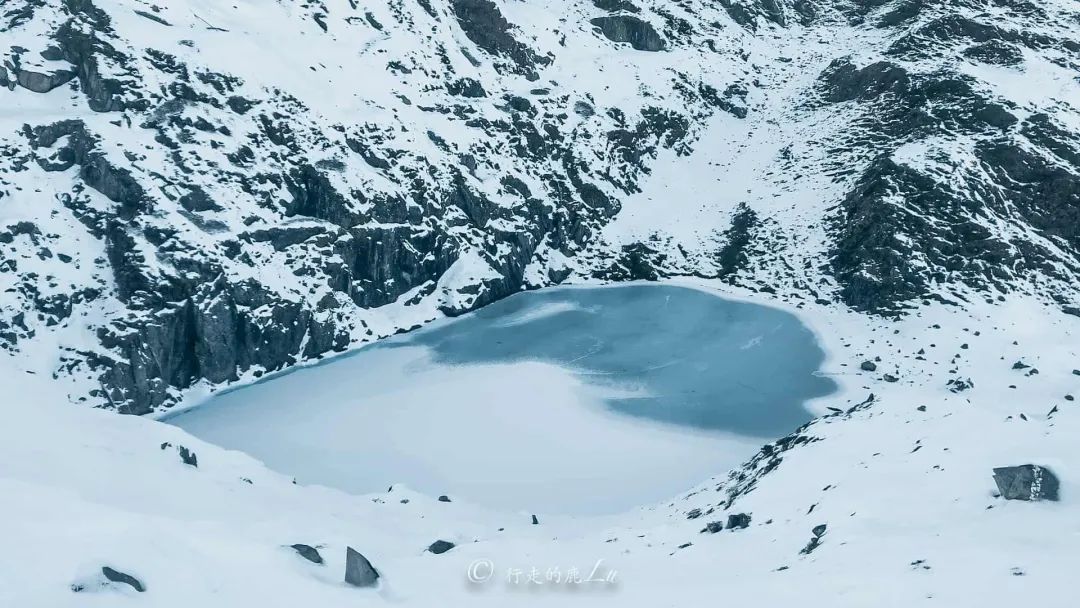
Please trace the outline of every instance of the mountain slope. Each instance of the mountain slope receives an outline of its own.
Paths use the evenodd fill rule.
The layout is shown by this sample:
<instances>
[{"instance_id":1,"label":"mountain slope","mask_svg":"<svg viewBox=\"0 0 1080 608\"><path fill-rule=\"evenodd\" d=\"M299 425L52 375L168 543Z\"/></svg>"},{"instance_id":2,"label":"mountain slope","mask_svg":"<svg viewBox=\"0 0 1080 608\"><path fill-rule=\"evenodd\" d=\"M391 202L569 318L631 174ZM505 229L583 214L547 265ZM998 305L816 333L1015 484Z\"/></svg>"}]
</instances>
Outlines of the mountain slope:
<instances>
[{"instance_id":1,"label":"mountain slope","mask_svg":"<svg viewBox=\"0 0 1080 608\"><path fill-rule=\"evenodd\" d=\"M446 313L456 314L521 289L587 276L618 280L684 274L709 276L803 300L836 301L867 312L893 314L931 298L955 304L1023 290L1075 308L1078 126L1076 9L1066 4L901 2L873 5L838 3L663 3L397 2L371 7L342 3L173 3L74 0L18 3L5 11L3 160L5 291L0 329L4 348L20 352L47 342L39 371L70 381L72 398L137 414L174 403L192 385L229 383L352 345Z\"/></svg>"}]
</instances>

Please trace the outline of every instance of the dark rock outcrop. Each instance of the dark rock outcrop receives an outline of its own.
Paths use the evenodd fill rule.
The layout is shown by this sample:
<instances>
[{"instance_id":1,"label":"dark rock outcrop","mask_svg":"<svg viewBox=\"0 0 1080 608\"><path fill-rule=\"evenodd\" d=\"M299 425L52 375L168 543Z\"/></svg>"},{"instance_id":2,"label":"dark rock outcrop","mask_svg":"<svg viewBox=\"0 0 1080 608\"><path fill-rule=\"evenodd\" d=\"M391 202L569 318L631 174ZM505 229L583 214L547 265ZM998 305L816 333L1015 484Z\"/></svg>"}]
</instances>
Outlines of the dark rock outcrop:
<instances>
[{"instance_id":1,"label":"dark rock outcrop","mask_svg":"<svg viewBox=\"0 0 1080 608\"><path fill-rule=\"evenodd\" d=\"M660 51L666 49L666 43L655 30L650 23L632 15L613 15L594 18L589 23L598 27L605 37L615 42L630 44L632 48L641 51Z\"/></svg>"}]
</instances>

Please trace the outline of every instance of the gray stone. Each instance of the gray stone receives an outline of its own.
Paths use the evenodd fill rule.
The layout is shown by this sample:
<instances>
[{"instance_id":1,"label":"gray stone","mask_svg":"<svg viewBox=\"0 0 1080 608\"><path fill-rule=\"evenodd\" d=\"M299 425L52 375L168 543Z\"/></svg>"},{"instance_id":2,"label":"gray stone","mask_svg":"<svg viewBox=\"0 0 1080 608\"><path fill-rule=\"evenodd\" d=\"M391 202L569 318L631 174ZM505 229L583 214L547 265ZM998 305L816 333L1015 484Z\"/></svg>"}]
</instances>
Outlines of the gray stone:
<instances>
[{"instance_id":1,"label":"gray stone","mask_svg":"<svg viewBox=\"0 0 1080 608\"><path fill-rule=\"evenodd\" d=\"M107 566L102 567L102 573L108 581L129 585L138 592L145 592L145 587L140 580L130 575Z\"/></svg>"},{"instance_id":2,"label":"gray stone","mask_svg":"<svg viewBox=\"0 0 1080 608\"><path fill-rule=\"evenodd\" d=\"M861 370L871 372L876 371L877 366L873 361L866 360L861 363L860 368Z\"/></svg>"},{"instance_id":3,"label":"gray stone","mask_svg":"<svg viewBox=\"0 0 1080 608\"><path fill-rule=\"evenodd\" d=\"M346 557L345 583L357 587L372 587L376 585L380 576L378 572L372 565L367 558L352 548L347 546Z\"/></svg>"},{"instance_id":4,"label":"gray stone","mask_svg":"<svg viewBox=\"0 0 1080 608\"><path fill-rule=\"evenodd\" d=\"M1049 500L1058 501L1059 479L1047 468L1039 465L1025 464L1026 465L993 468L994 479L1002 497L1009 500L1021 500L1028 501Z\"/></svg>"},{"instance_id":5,"label":"gray stone","mask_svg":"<svg viewBox=\"0 0 1080 608\"><path fill-rule=\"evenodd\" d=\"M428 547L428 551L437 555L447 552L456 546L454 543L443 540L437 540Z\"/></svg>"},{"instance_id":6,"label":"gray stone","mask_svg":"<svg viewBox=\"0 0 1080 608\"><path fill-rule=\"evenodd\" d=\"M303 544L294 544L290 546L302 557L315 564L323 564L324 561L317 549L309 545Z\"/></svg>"}]
</instances>

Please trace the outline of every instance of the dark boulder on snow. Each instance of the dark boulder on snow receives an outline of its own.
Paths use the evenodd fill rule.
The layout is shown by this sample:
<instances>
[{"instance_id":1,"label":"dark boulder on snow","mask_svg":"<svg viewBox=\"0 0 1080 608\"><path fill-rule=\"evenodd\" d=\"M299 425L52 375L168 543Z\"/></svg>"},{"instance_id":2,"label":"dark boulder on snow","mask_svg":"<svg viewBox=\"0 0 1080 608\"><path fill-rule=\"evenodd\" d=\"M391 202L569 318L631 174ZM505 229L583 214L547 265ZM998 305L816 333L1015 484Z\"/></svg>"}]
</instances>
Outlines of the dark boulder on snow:
<instances>
[{"instance_id":1,"label":"dark boulder on snow","mask_svg":"<svg viewBox=\"0 0 1080 608\"><path fill-rule=\"evenodd\" d=\"M440 495L437 500L440 502L448 503L452 502L450 498L446 495Z\"/></svg>"},{"instance_id":2,"label":"dark boulder on snow","mask_svg":"<svg viewBox=\"0 0 1080 608\"><path fill-rule=\"evenodd\" d=\"M1023 500L1028 501L1049 500L1054 501L1058 500L1059 480L1048 468L1037 465L1027 464L1025 465L993 468L994 479L1002 497L1009 500Z\"/></svg>"},{"instance_id":3,"label":"dark boulder on snow","mask_svg":"<svg viewBox=\"0 0 1080 608\"><path fill-rule=\"evenodd\" d=\"M536 515L534 513L531 517L531 523L534 525L538 525L539 521Z\"/></svg>"},{"instance_id":4,"label":"dark boulder on snow","mask_svg":"<svg viewBox=\"0 0 1080 608\"><path fill-rule=\"evenodd\" d=\"M428 547L428 551L437 555L444 553L454 548L456 545L451 542L443 540L437 540Z\"/></svg>"},{"instance_id":5,"label":"dark boulder on snow","mask_svg":"<svg viewBox=\"0 0 1080 608\"><path fill-rule=\"evenodd\" d=\"M703 533L707 532L713 534L722 531L723 527L723 523L720 521L712 521L707 523L705 527L700 531Z\"/></svg>"},{"instance_id":6,"label":"dark boulder on snow","mask_svg":"<svg viewBox=\"0 0 1080 608\"><path fill-rule=\"evenodd\" d=\"M317 549L309 545L303 544L294 544L290 547L295 550L300 556L307 560L316 564L323 564L324 561Z\"/></svg>"},{"instance_id":7,"label":"dark boulder on snow","mask_svg":"<svg viewBox=\"0 0 1080 608\"><path fill-rule=\"evenodd\" d=\"M740 513L738 514L732 514L728 516L726 526L728 530L742 529L748 527L751 521L751 514Z\"/></svg>"},{"instance_id":8,"label":"dark boulder on snow","mask_svg":"<svg viewBox=\"0 0 1080 608\"><path fill-rule=\"evenodd\" d=\"M861 363L860 368L861 370L871 372L876 371L877 366L873 361L866 360Z\"/></svg>"},{"instance_id":9,"label":"dark boulder on snow","mask_svg":"<svg viewBox=\"0 0 1080 608\"><path fill-rule=\"evenodd\" d=\"M357 587L372 587L376 585L380 576L378 572L372 565L368 559L351 547L347 547L346 560L345 582L350 585Z\"/></svg>"},{"instance_id":10,"label":"dark boulder on snow","mask_svg":"<svg viewBox=\"0 0 1080 608\"><path fill-rule=\"evenodd\" d=\"M825 533L827 528L827 524L822 524L815 526L812 530L812 534L816 537L821 537Z\"/></svg>"},{"instance_id":11,"label":"dark boulder on snow","mask_svg":"<svg viewBox=\"0 0 1080 608\"><path fill-rule=\"evenodd\" d=\"M138 592L145 592L145 587L141 581L135 577L107 566L102 567L102 574L111 582L126 584L130 586Z\"/></svg>"}]
</instances>

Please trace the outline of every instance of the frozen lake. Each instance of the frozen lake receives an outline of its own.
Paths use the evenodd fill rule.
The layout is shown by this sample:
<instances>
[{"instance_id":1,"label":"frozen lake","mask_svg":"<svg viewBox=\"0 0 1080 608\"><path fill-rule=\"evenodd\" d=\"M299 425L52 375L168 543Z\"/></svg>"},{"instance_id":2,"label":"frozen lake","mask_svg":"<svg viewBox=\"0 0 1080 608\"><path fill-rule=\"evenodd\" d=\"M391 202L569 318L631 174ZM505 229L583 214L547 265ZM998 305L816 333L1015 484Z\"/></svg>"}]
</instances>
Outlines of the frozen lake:
<instances>
[{"instance_id":1,"label":"frozen lake","mask_svg":"<svg viewBox=\"0 0 1080 608\"><path fill-rule=\"evenodd\" d=\"M167 420L204 440L248 453L302 483L324 484L357 493L382 492L397 482L432 495L442 494L491 507L542 513L600 514L620 511L670 498L752 456L761 444L784 435L811 418L803 403L836 390L833 382L816 374L824 356L811 332L789 313L674 286L633 285L603 288L565 288L518 294L458 319L442 321L330 361L223 394Z\"/></svg>"}]
</instances>

